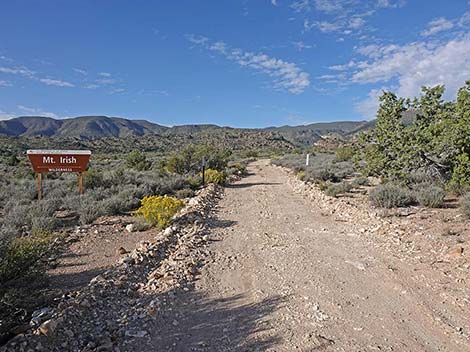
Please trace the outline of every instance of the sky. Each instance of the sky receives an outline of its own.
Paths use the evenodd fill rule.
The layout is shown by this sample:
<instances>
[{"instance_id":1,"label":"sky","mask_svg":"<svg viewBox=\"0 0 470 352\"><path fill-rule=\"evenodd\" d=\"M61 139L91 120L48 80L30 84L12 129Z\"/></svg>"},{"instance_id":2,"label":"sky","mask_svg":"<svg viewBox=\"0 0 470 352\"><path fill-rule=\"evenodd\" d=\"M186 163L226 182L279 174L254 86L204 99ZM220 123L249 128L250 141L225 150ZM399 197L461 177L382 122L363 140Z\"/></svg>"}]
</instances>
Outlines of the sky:
<instances>
[{"instance_id":1,"label":"sky","mask_svg":"<svg viewBox=\"0 0 470 352\"><path fill-rule=\"evenodd\" d=\"M60 118L88 115L104 115L146 120L165 125L210 123L236 127L257 127L306 124L315 122L373 119L378 106L377 98L384 89L405 97L419 96L422 85L446 84L445 99L454 100L457 91L470 77L470 0L175 0L171 1L129 0L14 0L0 3L0 119L30 115Z\"/></svg>"}]
</instances>

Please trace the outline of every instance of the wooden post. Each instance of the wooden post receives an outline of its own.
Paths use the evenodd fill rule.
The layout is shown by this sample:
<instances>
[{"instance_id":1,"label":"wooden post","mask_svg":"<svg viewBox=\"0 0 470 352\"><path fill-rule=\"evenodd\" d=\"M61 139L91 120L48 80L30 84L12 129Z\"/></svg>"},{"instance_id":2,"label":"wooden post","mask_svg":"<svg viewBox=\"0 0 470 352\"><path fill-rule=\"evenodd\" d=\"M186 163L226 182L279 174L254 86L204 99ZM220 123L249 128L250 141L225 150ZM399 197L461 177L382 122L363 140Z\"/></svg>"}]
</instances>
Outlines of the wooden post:
<instances>
[{"instance_id":1,"label":"wooden post","mask_svg":"<svg viewBox=\"0 0 470 352\"><path fill-rule=\"evenodd\" d=\"M79 183L79 194L82 195L83 193L83 175L81 171L79 174L78 185Z\"/></svg>"},{"instance_id":2,"label":"wooden post","mask_svg":"<svg viewBox=\"0 0 470 352\"><path fill-rule=\"evenodd\" d=\"M38 172L40 173L37 173L37 178L38 194L38 201L41 201L42 197L42 173Z\"/></svg>"},{"instance_id":3,"label":"wooden post","mask_svg":"<svg viewBox=\"0 0 470 352\"><path fill-rule=\"evenodd\" d=\"M309 161L310 155L311 154L307 153L306 158L306 166L309 166Z\"/></svg>"},{"instance_id":4,"label":"wooden post","mask_svg":"<svg viewBox=\"0 0 470 352\"><path fill-rule=\"evenodd\" d=\"M205 185L205 167L206 163L205 156L203 156L202 159L202 184Z\"/></svg>"}]
</instances>

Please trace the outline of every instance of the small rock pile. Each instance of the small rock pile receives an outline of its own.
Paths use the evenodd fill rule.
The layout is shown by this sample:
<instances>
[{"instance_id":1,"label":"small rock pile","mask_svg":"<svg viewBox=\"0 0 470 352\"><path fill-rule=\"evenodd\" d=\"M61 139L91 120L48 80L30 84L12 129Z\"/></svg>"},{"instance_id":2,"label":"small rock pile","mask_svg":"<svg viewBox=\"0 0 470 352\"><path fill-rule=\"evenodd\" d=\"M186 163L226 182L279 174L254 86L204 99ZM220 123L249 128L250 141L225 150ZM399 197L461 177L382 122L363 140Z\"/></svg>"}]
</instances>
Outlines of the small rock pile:
<instances>
[{"instance_id":1,"label":"small rock pile","mask_svg":"<svg viewBox=\"0 0 470 352\"><path fill-rule=\"evenodd\" d=\"M17 336L0 349L3 351L126 351L126 345L134 339L146 337L149 333L148 328L164 306L171 303L167 298L175 295L179 290L189 290L200 266L208 254L207 244L209 240L207 228L207 220L211 209L219 197L220 189L214 185L210 185L197 193L175 217L171 226L158 233L152 242L141 242L136 249L122 257L118 263L104 273L93 278L85 288L62 297L55 308L44 308L34 313L30 323L31 329Z\"/></svg>"}]
</instances>

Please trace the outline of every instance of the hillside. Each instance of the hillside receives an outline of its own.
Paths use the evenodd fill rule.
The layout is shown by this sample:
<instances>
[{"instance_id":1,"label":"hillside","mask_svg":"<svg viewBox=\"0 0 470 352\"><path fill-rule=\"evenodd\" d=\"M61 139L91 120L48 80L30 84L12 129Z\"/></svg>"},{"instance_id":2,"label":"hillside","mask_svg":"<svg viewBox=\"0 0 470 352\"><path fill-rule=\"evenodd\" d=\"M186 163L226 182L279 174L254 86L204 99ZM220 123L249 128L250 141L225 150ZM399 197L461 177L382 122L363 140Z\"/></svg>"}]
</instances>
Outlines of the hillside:
<instances>
[{"instance_id":1,"label":"hillside","mask_svg":"<svg viewBox=\"0 0 470 352\"><path fill-rule=\"evenodd\" d=\"M225 127L214 125L185 125L168 127L143 120L133 120L115 117L97 116L86 116L64 119L58 119L36 116L26 116L0 122L0 135L12 137L51 137L89 139L96 139L114 137L126 137L150 135L172 135L191 136L201 134L210 134L216 132L237 133L250 132L267 133L271 137L277 135L298 146L312 145L323 136L332 133L344 135L368 126L367 122L346 121L342 122L317 123L301 126L291 126L273 127L258 129L245 129Z\"/></svg>"}]
</instances>

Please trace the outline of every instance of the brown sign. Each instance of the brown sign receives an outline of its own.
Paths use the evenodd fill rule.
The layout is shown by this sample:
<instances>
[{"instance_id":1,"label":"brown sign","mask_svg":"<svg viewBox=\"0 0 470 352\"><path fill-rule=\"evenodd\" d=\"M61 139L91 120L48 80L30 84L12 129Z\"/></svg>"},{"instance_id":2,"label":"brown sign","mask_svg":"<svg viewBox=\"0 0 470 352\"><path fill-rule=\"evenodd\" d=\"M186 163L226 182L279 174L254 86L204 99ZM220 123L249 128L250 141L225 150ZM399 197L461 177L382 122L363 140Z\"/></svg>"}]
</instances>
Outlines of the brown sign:
<instances>
[{"instance_id":1,"label":"brown sign","mask_svg":"<svg viewBox=\"0 0 470 352\"><path fill-rule=\"evenodd\" d=\"M59 172L73 172L80 173L86 170L90 157L92 151L86 150L28 150L27 153L29 159L32 165L33 169L36 173Z\"/></svg>"}]
</instances>

